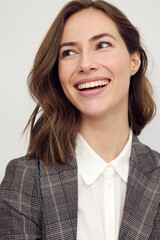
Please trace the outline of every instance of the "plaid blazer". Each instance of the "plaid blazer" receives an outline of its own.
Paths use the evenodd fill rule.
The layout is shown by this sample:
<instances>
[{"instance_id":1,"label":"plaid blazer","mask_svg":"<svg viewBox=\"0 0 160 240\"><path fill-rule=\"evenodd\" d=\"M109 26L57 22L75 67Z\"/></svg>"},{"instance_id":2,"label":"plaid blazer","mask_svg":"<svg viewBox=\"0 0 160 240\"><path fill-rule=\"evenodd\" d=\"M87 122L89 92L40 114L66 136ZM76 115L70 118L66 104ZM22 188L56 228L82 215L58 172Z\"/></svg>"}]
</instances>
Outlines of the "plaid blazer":
<instances>
[{"instance_id":1,"label":"plaid blazer","mask_svg":"<svg viewBox=\"0 0 160 240\"><path fill-rule=\"evenodd\" d=\"M33 240L37 239L56 240L75 240L77 228L77 207L78 203L77 180L77 165L75 159L70 159L69 163L65 165L57 163L47 168L42 161L34 160L29 160L28 156L13 160L8 165L4 179L1 184L0 191L0 240ZM134 135L130 160L130 165L127 189L126 197L122 221L119 236L119 240L160 240L160 154L143 145Z\"/></svg>"}]
</instances>

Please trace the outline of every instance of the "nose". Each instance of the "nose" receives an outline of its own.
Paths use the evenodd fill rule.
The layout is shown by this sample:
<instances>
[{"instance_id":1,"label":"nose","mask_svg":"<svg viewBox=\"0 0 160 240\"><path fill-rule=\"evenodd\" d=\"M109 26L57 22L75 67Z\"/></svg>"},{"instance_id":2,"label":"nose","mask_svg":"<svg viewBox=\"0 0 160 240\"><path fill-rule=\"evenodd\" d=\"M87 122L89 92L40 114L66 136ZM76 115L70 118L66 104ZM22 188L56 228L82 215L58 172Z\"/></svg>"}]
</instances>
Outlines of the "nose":
<instances>
[{"instance_id":1,"label":"nose","mask_svg":"<svg viewBox=\"0 0 160 240\"><path fill-rule=\"evenodd\" d=\"M79 72L82 73L86 73L86 74L91 72L97 70L98 66L93 55L91 54L93 53L91 53L87 51L88 52L83 52L80 57L79 66Z\"/></svg>"}]
</instances>

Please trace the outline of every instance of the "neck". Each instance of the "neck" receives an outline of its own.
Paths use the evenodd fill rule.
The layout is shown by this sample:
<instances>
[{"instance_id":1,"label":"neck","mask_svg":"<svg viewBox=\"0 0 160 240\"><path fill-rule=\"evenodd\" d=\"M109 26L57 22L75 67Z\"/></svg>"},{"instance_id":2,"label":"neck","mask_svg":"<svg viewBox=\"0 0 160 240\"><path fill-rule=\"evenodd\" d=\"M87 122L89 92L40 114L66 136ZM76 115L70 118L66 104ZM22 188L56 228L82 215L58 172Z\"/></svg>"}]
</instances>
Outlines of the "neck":
<instances>
[{"instance_id":1,"label":"neck","mask_svg":"<svg viewBox=\"0 0 160 240\"><path fill-rule=\"evenodd\" d=\"M129 127L128 120L128 116L126 116L124 120L124 116L122 113L122 120L120 116L119 115L118 119L114 117L114 118L111 117L110 119L103 117L97 119L97 118L82 116L82 120L79 132L82 136L96 153L103 159L107 162L111 161L118 156L123 149L128 140L130 128Z\"/></svg>"}]
</instances>

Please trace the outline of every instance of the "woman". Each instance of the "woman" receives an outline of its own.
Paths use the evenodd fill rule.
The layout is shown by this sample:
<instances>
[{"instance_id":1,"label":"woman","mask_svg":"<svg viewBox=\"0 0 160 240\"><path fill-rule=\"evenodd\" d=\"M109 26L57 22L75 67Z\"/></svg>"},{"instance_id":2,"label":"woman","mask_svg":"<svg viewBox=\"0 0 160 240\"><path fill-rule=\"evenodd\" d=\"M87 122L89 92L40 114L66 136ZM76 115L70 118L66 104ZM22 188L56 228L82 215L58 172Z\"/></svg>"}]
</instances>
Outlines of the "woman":
<instances>
[{"instance_id":1,"label":"woman","mask_svg":"<svg viewBox=\"0 0 160 240\"><path fill-rule=\"evenodd\" d=\"M136 137L155 114L155 105L151 95L151 86L145 75L147 64L147 57L140 43L139 33L122 12L113 6L103 1L77 0L69 3L61 10L44 39L36 56L33 68L29 78L29 87L32 95L36 101L37 105L27 125L31 127L29 148L27 156L13 160L8 165L4 179L1 184L0 213L0 239L43 239L70 240L74 239L83 240L111 239L128 240L134 239L156 240L160 239L160 154L139 142Z\"/></svg>"}]
</instances>

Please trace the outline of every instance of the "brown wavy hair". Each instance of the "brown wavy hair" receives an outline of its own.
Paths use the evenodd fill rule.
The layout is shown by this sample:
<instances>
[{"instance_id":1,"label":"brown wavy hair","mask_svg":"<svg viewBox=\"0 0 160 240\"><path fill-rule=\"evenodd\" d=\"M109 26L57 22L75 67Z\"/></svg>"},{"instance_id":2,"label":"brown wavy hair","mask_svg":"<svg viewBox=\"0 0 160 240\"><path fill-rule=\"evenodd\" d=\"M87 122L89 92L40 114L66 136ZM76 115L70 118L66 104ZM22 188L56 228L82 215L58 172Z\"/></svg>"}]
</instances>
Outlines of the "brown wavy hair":
<instances>
[{"instance_id":1,"label":"brown wavy hair","mask_svg":"<svg viewBox=\"0 0 160 240\"><path fill-rule=\"evenodd\" d=\"M152 87L145 75L148 63L146 54L141 45L139 33L136 29L122 12L114 6L104 1L99 0L95 1L89 0L75 0L66 4L57 16L46 35L36 55L33 67L28 78L28 84L30 92L37 104L37 105L31 116L25 129L30 126L30 138L28 150L29 155L37 159L43 159L46 164L53 162L60 162L66 164L71 156L75 156L75 139L79 128L80 120L80 113L78 109L76 109L66 97L61 86L58 75L58 56L62 33L66 20L73 14L81 10L92 7L103 12L113 20L117 26L118 30L124 41L130 54L139 51L141 60L141 65L137 73L131 77L129 93L128 114L129 124L135 135L139 135L144 126L152 119L155 114L156 107L151 95L152 95Z\"/></svg>"}]
</instances>

